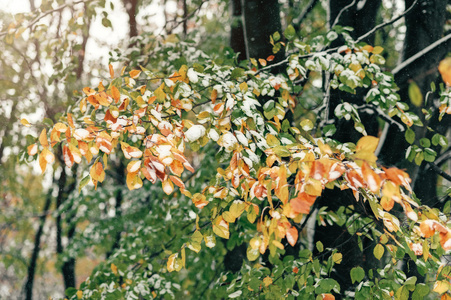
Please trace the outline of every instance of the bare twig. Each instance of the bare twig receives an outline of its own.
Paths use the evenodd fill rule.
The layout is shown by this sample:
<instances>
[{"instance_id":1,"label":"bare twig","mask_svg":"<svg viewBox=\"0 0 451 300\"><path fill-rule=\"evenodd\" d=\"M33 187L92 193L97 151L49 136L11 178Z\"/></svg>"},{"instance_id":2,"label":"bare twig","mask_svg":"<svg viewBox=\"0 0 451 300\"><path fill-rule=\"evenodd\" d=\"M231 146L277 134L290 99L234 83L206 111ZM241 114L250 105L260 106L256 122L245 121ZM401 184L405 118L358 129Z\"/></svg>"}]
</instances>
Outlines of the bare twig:
<instances>
[{"instance_id":1,"label":"bare twig","mask_svg":"<svg viewBox=\"0 0 451 300\"><path fill-rule=\"evenodd\" d=\"M439 46L449 41L451 41L451 33L433 43L409 58L400 64L394 69L392 71L393 75L395 75L412 63L424 55L433 50Z\"/></svg>"},{"instance_id":2,"label":"bare twig","mask_svg":"<svg viewBox=\"0 0 451 300\"><path fill-rule=\"evenodd\" d=\"M343 13L344 12L348 9L352 7L354 4L355 6L356 0L353 0L350 4L341 9L337 16L336 17L332 25L331 24L331 28L335 27L338 23L340 18Z\"/></svg>"},{"instance_id":3,"label":"bare twig","mask_svg":"<svg viewBox=\"0 0 451 300\"><path fill-rule=\"evenodd\" d=\"M376 26L366 33L359 37L356 41L356 43L358 43L366 38L378 30L386 26L390 25L394 23L406 15L411 12L411 11L414 7L417 4L418 0L415 0L410 7L403 12L403 13L396 17L386 22L380 24Z\"/></svg>"},{"instance_id":4,"label":"bare twig","mask_svg":"<svg viewBox=\"0 0 451 300\"><path fill-rule=\"evenodd\" d=\"M60 11L67 7L75 5L82 3L88 3L96 0L79 0L74 2L70 4L64 4L56 8L45 12L41 15L37 17L26 26L26 29L30 28L42 19L47 16L54 13L55 12ZM2 37L8 34L8 31L2 31L4 32L0 32L0 37Z\"/></svg>"}]
</instances>

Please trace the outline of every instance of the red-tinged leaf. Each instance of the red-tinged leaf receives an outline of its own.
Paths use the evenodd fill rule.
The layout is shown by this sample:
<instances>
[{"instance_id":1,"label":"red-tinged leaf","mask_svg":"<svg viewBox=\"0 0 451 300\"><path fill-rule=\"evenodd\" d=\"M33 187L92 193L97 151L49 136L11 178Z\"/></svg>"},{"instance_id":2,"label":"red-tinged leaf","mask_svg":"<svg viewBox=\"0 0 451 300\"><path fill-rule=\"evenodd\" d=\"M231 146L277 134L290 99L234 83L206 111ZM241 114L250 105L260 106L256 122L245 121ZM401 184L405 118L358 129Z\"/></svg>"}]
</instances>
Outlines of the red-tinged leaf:
<instances>
[{"instance_id":1,"label":"red-tinged leaf","mask_svg":"<svg viewBox=\"0 0 451 300\"><path fill-rule=\"evenodd\" d=\"M267 65L267 61L264 59L260 59L262 58L258 59L259 63L263 66L266 66Z\"/></svg>"},{"instance_id":2,"label":"red-tinged leaf","mask_svg":"<svg viewBox=\"0 0 451 300\"><path fill-rule=\"evenodd\" d=\"M321 180L324 176L326 172L326 169L324 165L319 161L313 161L312 164L310 171L310 177L314 178L316 180Z\"/></svg>"},{"instance_id":3,"label":"red-tinged leaf","mask_svg":"<svg viewBox=\"0 0 451 300\"><path fill-rule=\"evenodd\" d=\"M64 145L63 150L63 158L65 163L68 168L71 168L74 162L74 158L72 154L67 145Z\"/></svg>"},{"instance_id":4,"label":"red-tinged leaf","mask_svg":"<svg viewBox=\"0 0 451 300\"><path fill-rule=\"evenodd\" d=\"M169 179L162 181L162 187L164 192L168 195L172 193L174 189L174 187L172 183Z\"/></svg>"},{"instance_id":5,"label":"red-tinged leaf","mask_svg":"<svg viewBox=\"0 0 451 300\"><path fill-rule=\"evenodd\" d=\"M133 70L129 72L130 77L134 79L135 79L140 75L141 71L139 70Z\"/></svg>"},{"instance_id":6,"label":"red-tinged leaf","mask_svg":"<svg viewBox=\"0 0 451 300\"><path fill-rule=\"evenodd\" d=\"M181 189L185 189L185 185L183 181L178 177L171 175L169 175L170 180Z\"/></svg>"},{"instance_id":7,"label":"red-tinged leaf","mask_svg":"<svg viewBox=\"0 0 451 300\"><path fill-rule=\"evenodd\" d=\"M384 168L382 169L386 172L385 173L386 178L390 180L397 185L401 185L403 186L410 191L411 191L411 189L410 184L411 180L408 174L405 172L397 168L393 167L388 169Z\"/></svg>"},{"instance_id":8,"label":"red-tinged leaf","mask_svg":"<svg viewBox=\"0 0 451 300\"><path fill-rule=\"evenodd\" d=\"M286 231L286 237L289 244L293 247L295 246L298 238L298 231L295 226L288 228Z\"/></svg>"},{"instance_id":9,"label":"red-tinged leaf","mask_svg":"<svg viewBox=\"0 0 451 300\"><path fill-rule=\"evenodd\" d=\"M220 115L224 110L224 108L225 106L223 102L217 104L213 107L213 111L218 115Z\"/></svg>"},{"instance_id":10,"label":"red-tinged leaf","mask_svg":"<svg viewBox=\"0 0 451 300\"><path fill-rule=\"evenodd\" d=\"M451 250L451 231L447 231L446 233L440 233L440 243L442 247L445 251L447 251Z\"/></svg>"},{"instance_id":11,"label":"red-tinged leaf","mask_svg":"<svg viewBox=\"0 0 451 300\"><path fill-rule=\"evenodd\" d=\"M118 103L120 99L120 93L118 89L114 86L111 86L111 92L112 96L115 101L115 103Z\"/></svg>"},{"instance_id":12,"label":"red-tinged leaf","mask_svg":"<svg viewBox=\"0 0 451 300\"><path fill-rule=\"evenodd\" d=\"M110 63L109 65L109 70L110 78L113 79L114 77L114 70L112 65Z\"/></svg>"},{"instance_id":13,"label":"red-tinged leaf","mask_svg":"<svg viewBox=\"0 0 451 300\"><path fill-rule=\"evenodd\" d=\"M39 140L40 144L44 147L48 147L49 145L47 137L47 132L45 128L41 131L40 137L39 135Z\"/></svg>"},{"instance_id":14,"label":"red-tinged leaf","mask_svg":"<svg viewBox=\"0 0 451 300\"><path fill-rule=\"evenodd\" d=\"M364 182L362 177L358 174L356 170L352 169L348 169L346 173L345 174L346 179L352 189L357 191L360 188L364 187Z\"/></svg>"},{"instance_id":15,"label":"red-tinged leaf","mask_svg":"<svg viewBox=\"0 0 451 300\"><path fill-rule=\"evenodd\" d=\"M38 153L38 148L37 144L32 144L27 147L27 152L29 156L33 156Z\"/></svg>"},{"instance_id":16,"label":"red-tinged leaf","mask_svg":"<svg viewBox=\"0 0 451 300\"><path fill-rule=\"evenodd\" d=\"M293 211L297 214L301 213L304 214L308 214L310 211L311 206L313 205L316 199L316 196L312 196L307 194L308 193L299 193L297 197L290 200L290 204Z\"/></svg>"},{"instance_id":17,"label":"red-tinged leaf","mask_svg":"<svg viewBox=\"0 0 451 300\"><path fill-rule=\"evenodd\" d=\"M273 61L275 57L274 55L269 55L271 56L268 56L266 60L269 62Z\"/></svg>"},{"instance_id":18,"label":"red-tinged leaf","mask_svg":"<svg viewBox=\"0 0 451 300\"><path fill-rule=\"evenodd\" d=\"M333 164L328 172L327 177L328 181L330 182L335 180L341 177L342 175L346 170L346 169L342 162L337 162Z\"/></svg>"},{"instance_id":19,"label":"red-tinged leaf","mask_svg":"<svg viewBox=\"0 0 451 300\"><path fill-rule=\"evenodd\" d=\"M146 165L146 167L141 168L141 171L142 173L150 182L155 183L157 179L157 176L155 168L151 167L150 167Z\"/></svg>"},{"instance_id":20,"label":"red-tinged leaf","mask_svg":"<svg viewBox=\"0 0 451 300\"><path fill-rule=\"evenodd\" d=\"M113 139L106 133L102 133L102 134L97 136L96 139L96 145L98 149L107 154L110 154L113 148L111 140Z\"/></svg>"},{"instance_id":21,"label":"red-tinged leaf","mask_svg":"<svg viewBox=\"0 0 451 300\"><path fill-rule=\"evenodd\" d=\"M371 192L376 193L380 191L382 181L379 175L374 171L372 169L366 161L362 163L362 172L363 178Z\"/></svg>"}]
</instances>

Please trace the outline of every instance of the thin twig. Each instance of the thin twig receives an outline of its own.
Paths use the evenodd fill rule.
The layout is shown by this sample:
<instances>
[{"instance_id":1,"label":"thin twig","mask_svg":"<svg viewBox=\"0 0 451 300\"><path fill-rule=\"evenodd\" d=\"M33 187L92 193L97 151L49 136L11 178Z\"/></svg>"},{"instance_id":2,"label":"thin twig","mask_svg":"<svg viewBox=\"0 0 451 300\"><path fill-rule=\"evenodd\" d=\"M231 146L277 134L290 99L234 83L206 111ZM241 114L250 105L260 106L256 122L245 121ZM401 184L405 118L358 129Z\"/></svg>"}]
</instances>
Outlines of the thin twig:
<instances>
[{"instance_id":1,"label":"thin twig","mask_svg":"<svg viewBox=\"0 0 451 300\"><path fill-rule=\"evenodd\" d=\"M409 58L400 64L394 69L392 70L392 74L395 75L412 63L424 55L433 50L444 43L445 43L451 40L451 33L433 43Z\"/></svg>"},{"instance_id":2,"label":"thin twig","mask_svg":"<svg viewBox=\"0 0 451 300\"><path fill-rule=\"evenodd\" d=\"M345 11L350 8L354 5L355 5L356 1L357 0L352 0L354 1L340 10L340 11L336 17L331 27L331 28L335 27L338 23L341 16L344 12Z\"/></svg>"},{"instance_id":3,"label":"thin twig","mask_svg":"<svg viewBox=\"0 0 451 300\"><path fill-rule=\"evenodd\" d=\"M380 24L376 26L372 29L363 35L359 37L356 41L356 43L358 43L372 34L378 30L384 27L392 24L400 19L406 15L411 12L411 11L414 7L417 4L418 0L415 0L410 7L403 12L403 13L396 17L384 23Z\"/></svg>"},{"instance_id":4,"label":"thin twig","mask_svg":"<svg viewBox=\"0 0 451 300\"><path fill-rule=\"evenodd\" d=\"M69 6L73 6L82 3L87 3L92 1L94 0L78 0L80 1L76 1L70 4L64 4L54 9L48 11L37 17L26 26L26 30L27 29L31 27L41 20L43 18L55 12L62 10L67 7ZM10 32L6 31L2 31L4 32L0 32L0 37L2 37L8 34Z\"/></svg>"}]
</instances>

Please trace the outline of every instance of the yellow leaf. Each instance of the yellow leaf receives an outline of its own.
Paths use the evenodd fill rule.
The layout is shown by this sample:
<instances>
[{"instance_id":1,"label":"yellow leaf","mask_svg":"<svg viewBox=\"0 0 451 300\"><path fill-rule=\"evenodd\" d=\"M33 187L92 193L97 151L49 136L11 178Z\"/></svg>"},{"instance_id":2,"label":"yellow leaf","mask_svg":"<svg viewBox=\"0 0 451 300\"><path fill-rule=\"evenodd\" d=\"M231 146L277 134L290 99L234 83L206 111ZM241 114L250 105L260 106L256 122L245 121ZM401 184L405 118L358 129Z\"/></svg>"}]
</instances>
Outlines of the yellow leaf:
<instances>
[{"instance_id":1,"label":"yellow leaf","mask_svg":"<svg viewBox=\"0 0 451 300\"><path fill-rule=\"evenodd\" d=\"M354 156L356 160L356 163L360 166L362 166L364 160L365 161L371 166L375 166L375 163L377 159L376 155L374 153L378 145L379 139L375 137L371 136L363 136L357 143L356 148L356 152Z\"/></svg>"},{"instance_id":2,"label":"yellow leaf","mask_svg":"<svg viewBox=\"0 0 451 300\"><path fill-rule=\"evenodd\" d=\"M433 288L433 291L439 294L443 294L443 293L447 292L450 287L450 285L447 280L442 280L440 281L436 281Z\"/></svg>"},{"instance_id":3,"label":"yellow leaf","mask_svg":"<svg viewBox=\"0 0 451 300\"><path fill-rule=\"evenodd\" d=\"M372 53L375 54L379 54L383 52L384 48L380 46L376 46L375 48L374 46Z\"/></svg>"},{"instance_id":4,"label":"yellow leaf","mask_svg":"<svg viewBox=\"0 0 451 300\"><path fill-rule=\"evenodd\" d=\"M263 279L263 284L264 282L265 287L267 287L273 283L273 281L271 277L268 276Z\"/></svg>"},{"instance_id":5,"label":"yellow leaf","mask_svg":"<svg viewBox=\"0 0 451 300\"><path fill-rule=\"evenodd\" d=\"M103 166L101 162L98 162L94 163L90 170L90 174L91 178L102 183L105 178L105 173L103 169Z\"/></svg>"},{"instance_id":6,"label":"yellow leaf","mask_svg":"<svg viewBox=\"0 0 451 300\"><path fill-rule=\"evenodd\" d=\"M244 92L247 92L248 88L248 86L246 82L242 82L239 86L240 90Z\"/></svg>"},{"instance_id":7,"label":"yellow leaf","mask_svg":"<svg viewBox=\"0 0 451 300\"><path fill-rule=\"evenodd\" d=\"M76 294L78 299L82 299L83 295L83 292L80 290L78 290Z\"/></svg>"},{"instance_id":8,"label":"yellow leaf","mask_svg":"<svg viewBox=\"0 0 451 300\"><path fill-rule=\"evenodd\" d=\"M229 239L230 232L229 231L229 224L224 220L222 216L220 216L215 219L213 226L213 232L220 237L224 238L225 239Z\"/></svg>"},{"instance_id":9,"label":"yellow leaf","mask_svg":"<svg viewBox=\"0 0 451 300\"><path fill-rule=\"evenodd\" d=\"M22 120L20 121L22 125L27 126L25 127L29 127L32 125L27 121L29 120L27 120L23 118L24 119L20 119Z\"/></svg>"},{"instance_id":10,"label":"yellow leaf","mask_svg":"<svg viewBox=\"0 0 451 300\"><path fill-rule=\"evenodd\" d=\"M229 210L233 217L236 218L240 217L243 212L244 212L245 208L246 205L244 201L239 200L235 200L230 207L230 209Z\"/></svg>"},{"instance_id":11,"label":"yellow leaf","mask_svg":"<svg viewBox=\"0 0 451 300\"><path fill-rule=\"evenodd\" d=\"M49 145L47 138L47 133L45 127L41 132L40 137L39 135L39 140L40 144L44 147L48 147Z\"/></svg>"},{"instance_id":12,"label":"yellow leaf","mask_svg":"<svg viewBox=\"0 0 451 300\"><path fill-rule=\"evenodd\" d=\"M113 273L113 274L117 275L118 271L118 269L116 265L112 263L111 266L110 266Z\"/></svg>"},{"instance_id":13,"label":"yellow leaf","mask_svg":"<svg viewBox=\"0 0 451 300\"><path fill-rule=\"evenodd\" d=\"M412 104L414 104L416 107L420 107L422 105L423 101L423 95L419 87L414 80L409 85L408 90L408 94Z\"/></svg>"}]
</instances>

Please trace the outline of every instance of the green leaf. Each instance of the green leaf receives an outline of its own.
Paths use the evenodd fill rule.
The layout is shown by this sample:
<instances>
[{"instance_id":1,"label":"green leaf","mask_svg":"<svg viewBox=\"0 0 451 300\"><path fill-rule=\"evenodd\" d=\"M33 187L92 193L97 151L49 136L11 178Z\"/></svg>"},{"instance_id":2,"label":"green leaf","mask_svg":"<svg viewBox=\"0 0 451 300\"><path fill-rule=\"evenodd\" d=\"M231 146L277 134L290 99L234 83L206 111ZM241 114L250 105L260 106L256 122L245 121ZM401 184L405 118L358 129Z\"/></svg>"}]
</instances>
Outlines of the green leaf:
<instances>
[{"instance_id":1,"label":"green leaf","mask_svg":"<svg viewBox=\"0 0 451 300\"><path fill-rule=\"evenodd\" d=\"M421 138L420 141L419 140L421 146L425 148L430 147L431 143L429 139L425 138Z\"/></svg>"},{"instance_id":2,"label":"green leaf","mask_svg":"<svg viewBox=\"0 0 451 300\"><path fill-rule=\"evenodd\" d=\"M244 69L238 67L234 69L231 74L231 78L232 80L236 80L241 77L244 76Z\"/></svg>"},{"instance_id":3,"label":"green leaf","mask_svg":"<svg viewBox=\"0 0 451 300\"><path fill-rule=\"evenodd\" d=\"M379 244L377 244L374 249L373 252L373 253L376 258L376 259L380 260L381 259L383 255L385 250L383 245Z\"/></svg>"},{"instance_id":4,"label":"green leaf","mask_svg":"<svg viewBox=\"0 0 451 300\"><path fill-rule=\"evenodd\" d=\"M407 130L405 132L405 137L406 141L410 144L413 144L415 140L415 133L411 128L407 128Z\"/></svg>"},{"instance_id":5,"label":"green leaf","mask_svg":"<svg viewBox=\"0 0 451 300\"><path fill-rule=\"evenodd\" d=\"M352 282L353 283L362 281L365 276L365 273L363 269L359 266L357 267L352 268L350 274Z\"/></svg>"},{"instance_id":6,"label":"green leaf","mask_svg":"<svg viewBox=\"0 0 451 300\"><path fill-rule=\"evenodd\" d=\"M300 124L302 128L304 131L308 131L312 130L314 126L311 120L307 119L304 119Z\"/></svg>"},{"instance_id":7,"label":"green leaf","mask_svg":"<svg viewBox=\"0 0 451 300\"><path fill-rule=\"evenodd\" d=\"M81 189L89 183L91 178L90 175L85 176L80 182L79 185L79 191L80 193Z\"/></svg>"},{"instance_id":8,"label":"green leaf","mask_svg":"<svg viewBox=\"0 0 451 300\"><path fill-rule=\"evenodd\" d=\"M316 246L317 250L320 252L322 252L324 249L324 247L321 241L317 241Z\"/></svg>"},{"instance_id":9,"label":"green leaf","mask_svg":"<svg viewBox=\"0 0 451 300\"><path fill-rule=\"evenodd\" d=\"M291 40L295 38L296 34L294 27L290 24L285 30L284 32L284 36L289 40Z\"/></svg>"},{"instance_id":10,"label":"green leaf","mask_svg":"<svg viewBox=\"0 0 451 300\"><path fill-rule=\"evenodd\" d=\"M272 149L277 156L282 157L287 157L291 156L291 152L286 148L288 147L282 146L276 146L273 148Z\"/></svg>"},{"instance_id":11,"label":"green leaf","mask_svg":"<svg viewBox=\"0 0 451 300\"><path fill-rule=\"evenodd\" d=\"M437 154L434 150L430 148L425 148L423 154L424 152L424 160L428 162L433 162L435 159Z\"/></svg>"},{"instance_id":12,"label":"green leaf","mask_svg":"<svg viewBox=\"0 0 451 300\"><path fill-rule=\"evenodd\" d=\"M329 137L333 136L335 134L336 130L336 128L334 124L331 124L327 125L323 127L322 131L324 135L324 136Z\"/></svg>"},{"instance_id":13,"label":"green leaf","mask_svg":"<svg viewBox=\"0 0 451 300\"><path fill-rule=\"evenodd\" d=\"M275 32L272 37L274 38L272 39L276 42L279 41L281 37L279 32Z\"/></svg>"},{"instance_id":14,"label":"green leaf","mask_svg":"<svg viewBox=\"0 0 451 300\"><path fill-rule=\"evenodd\" d=\"M417 107L419 107L422 105L423 101L423 96L420 89L416 83L415 81L412 81L409 86L408 89L408 94L412 104L413 104Z\"/></svg>"},{"instance_id":15,"label":"green leaf","mask_svg":"<svg viewBox=\"0 0 451 300\"><path fill-rule=\"evenodd\" d=\"M422 283L420 283L416 285L415 290L412 295L412 300L423 300L425 296L426 296L430 293L430 289L429 288L426 284Z\"/></svg>"}]
</instances>

